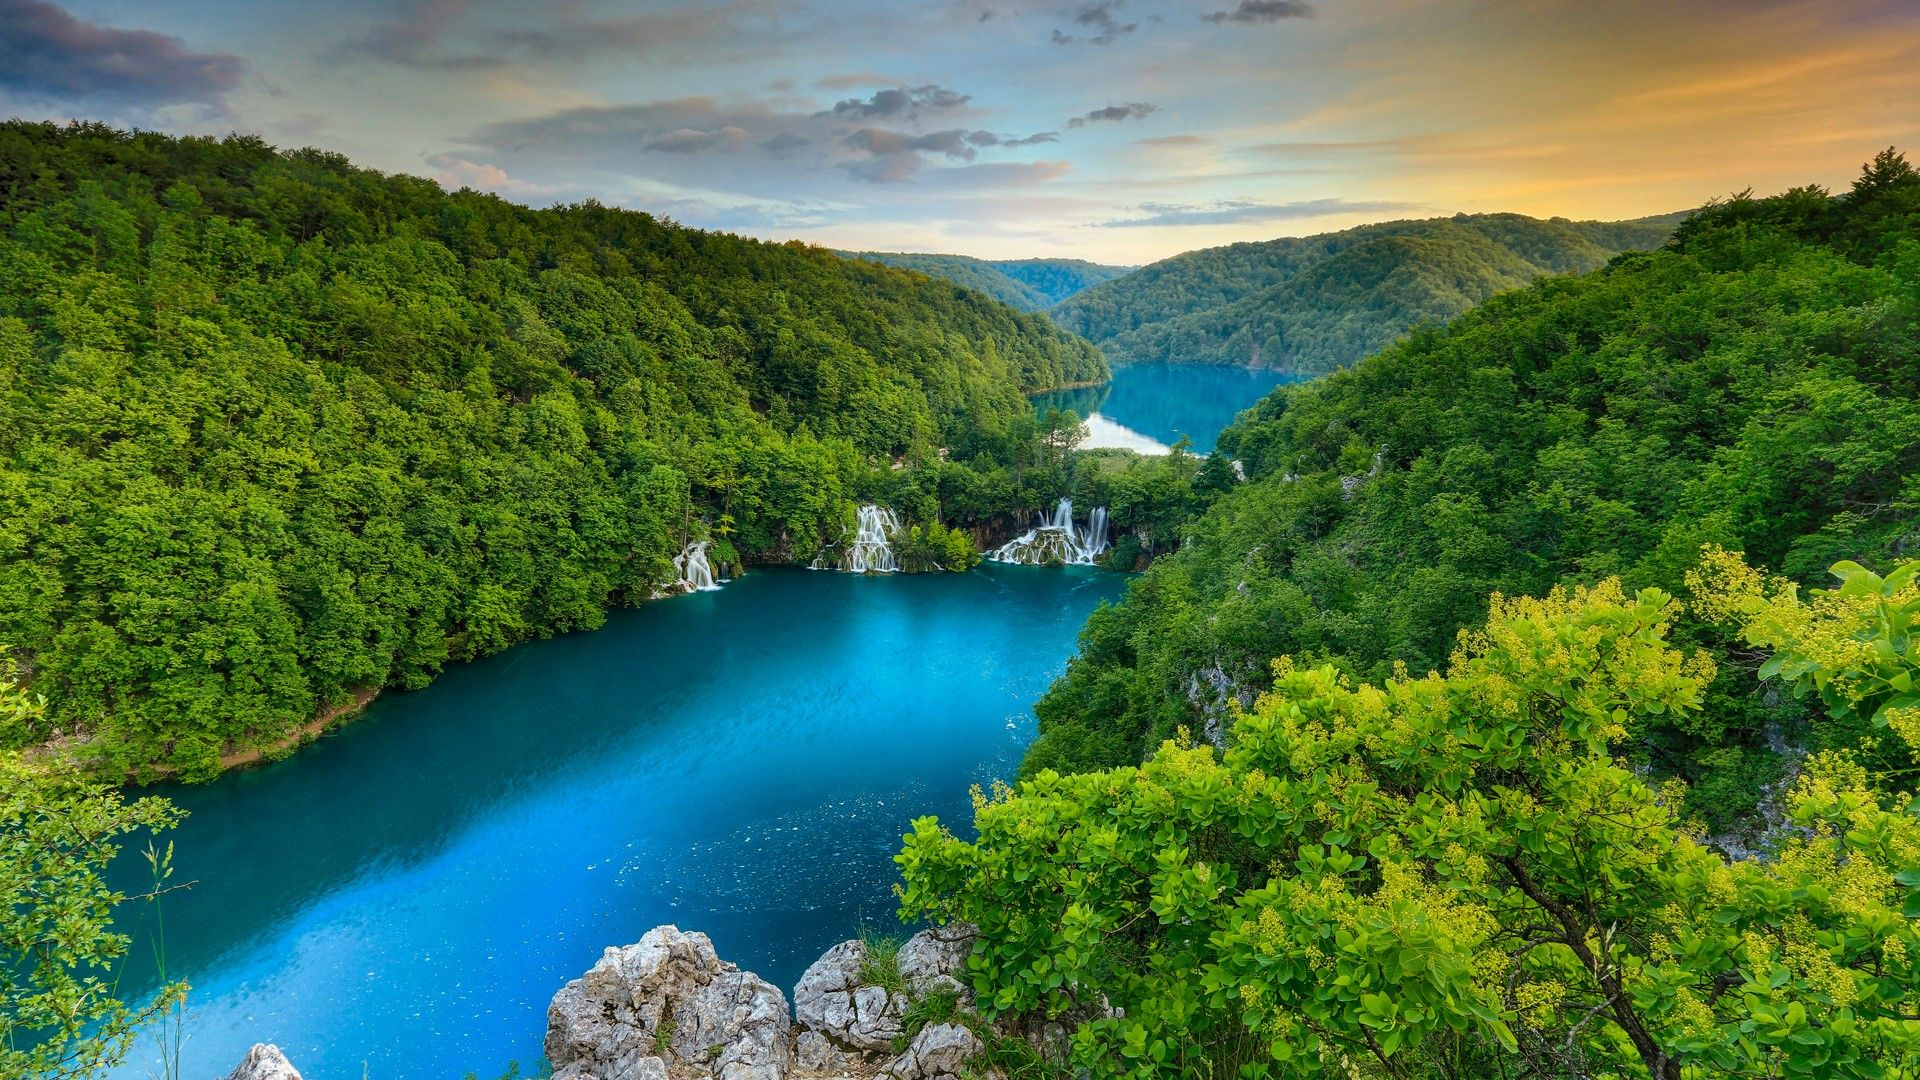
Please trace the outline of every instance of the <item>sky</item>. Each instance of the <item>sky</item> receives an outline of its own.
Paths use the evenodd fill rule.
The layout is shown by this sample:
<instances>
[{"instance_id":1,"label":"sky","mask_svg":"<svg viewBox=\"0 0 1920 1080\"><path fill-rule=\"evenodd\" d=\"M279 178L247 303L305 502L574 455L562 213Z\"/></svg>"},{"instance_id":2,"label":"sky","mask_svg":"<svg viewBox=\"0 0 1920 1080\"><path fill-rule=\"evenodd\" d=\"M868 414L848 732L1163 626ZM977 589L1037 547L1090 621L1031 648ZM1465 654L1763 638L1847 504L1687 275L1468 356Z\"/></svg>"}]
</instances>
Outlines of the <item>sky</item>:
<instances>
[{"instance_id":1,"label":"sky","mask_svg":"<svg viewBox=\"0 0 1920 1080\"><path fill-rule=\"evenodd\" d=\"M1369 221L1493 210L1605 220L1678 210L1747 188L1763 194L1810 182L1843 189L1871 154L1891 144L1920 152L1920 0L1069 0L1057 4L984 0L709 0L705 3L469 0L59 0L0 0L0 116L96 120L181 134L256 133L279 147L319 146L376 169L422 175L537 206L592 198L703 227L851 249L952 252L989 258L1074 257L1132 266L1198 247L1336 230Z\"/></svg>"}]
</instances>

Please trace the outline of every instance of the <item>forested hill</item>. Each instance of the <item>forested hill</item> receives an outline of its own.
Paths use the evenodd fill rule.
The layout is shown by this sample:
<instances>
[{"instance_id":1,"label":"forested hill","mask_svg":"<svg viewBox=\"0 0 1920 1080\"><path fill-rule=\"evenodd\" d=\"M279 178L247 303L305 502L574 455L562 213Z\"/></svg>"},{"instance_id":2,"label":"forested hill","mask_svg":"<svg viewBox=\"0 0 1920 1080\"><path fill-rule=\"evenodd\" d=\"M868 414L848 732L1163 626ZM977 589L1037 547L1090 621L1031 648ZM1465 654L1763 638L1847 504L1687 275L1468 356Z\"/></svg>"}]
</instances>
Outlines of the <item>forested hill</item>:
<instances>
[{"instance_id":1,"label":"forested hill","mask_svg":"<svg viewBox=\"0 0 1920 1080\"><path fill-rule=\"evenodd\" d=\"M187 139L15 122L0 128L0 641L50 709L0 727L0 747L57 741L113 769L159 764L202 777L232 748L275 745L315 713L362 688L425 682L441 665L535 635L598 624L606 607L641 600L675 575L669 559L691 538L710 538L721 561L804 559L843 529L857 500L886 500L920 522L1007 513L1058 495L1025 491L1019 469L1038 441L1026 391L1105 377L1098 351L1044 320L943 283L797 244L758 243L591 204L537 211L405 176L381 176L319 151L279 153L253 138Z\"/></svg>"},{"instance_id":2,"label":"forested hill","mask_svg":"<svg viewBox=\"0 0 1920 1080\"><path fill-rule=\"evenodd\" d=\"M900 851L902 914L978 927L970 970L982 1009L1070 1024L1070 1069L1084 1076L1511 1078L1894 1077L1920 1070L1920 581L1920 175L1888 151L1839 199L1818 188L1713 205L1682 225L1670 246L1510 293L1334 375L1278 392L1221 440L1250 473L1219 496L1182 546L1089 620L1078 656L1038 708L1042 733L1019 784L975 799L971 828L919 818Z\"/></svg>"},{"instance_id":3,"label":"forested hill","mask_svg":"<svg viewBox=\"0 0 1920 1080\"><path fill-rule=\"evenodd\" d=\"M1239 244L1184 253L1083 292L1050 309L1056 322L1100 344L1113 362L1168 360L1260 366L1306 373L1330 371L1384 347L1420 323L1446 321L1498 292L1520 287L1544 274L1592 270L1622 250L1658 247L1683 214L1620 222L1541 220L1514 214L1492 214L1381 223L1323 235Z\"/></svg>"},{"instance_id":4,"label":"forested hill","mask_svg":"<svg viewBox=\"0 0 1920 1080\"><path fill-rule=\"evenodd\" d=\"M1191 526L1183 550L1154 564L1121 605L1092 618L1066 675L1039 705L1042 734L1028 765L1073 768L1131 763L1181 725L1198 733L1223 722L1225 702L1265 687L1273 657L1333 658L1364 678L1445 668L1458 631L1484 618L1491 593L1539 596L1558 582L1592 582L1609 575L1678 592L1705 543L1721 544L1804 582L1824 582L1826 566L1845 558L1873 564L1920 547L1920 178L1896 161L1838 200L1814 188L1714 205L1683 224L1669 246L1500 296L1442 328L1423 331L1346 371L1274 392L1219 440L1250 475ZM1750 665L1734 662L1723 685L1745 703L1725 726L1647 731L1634 750L1648 764L1690 780L1703 815L1729 826L1782 767L1769 748L1768 717L1752 707Z\"/></svg>"},{"instance_id":5,"label":"forested hill","mask_svg":"<svg viewBox=\"0 0 1920 1080\"><path fill-rule=\"evenodd\" d=\"M1088 288L1126 274L1133 268L1098 264L1076 259L983 260L957 255L877 252L842 252L843 256L910 270L951 281L986 294L1023 311L1037 311L1060 302Z\"/></svg>"}]
</instances>

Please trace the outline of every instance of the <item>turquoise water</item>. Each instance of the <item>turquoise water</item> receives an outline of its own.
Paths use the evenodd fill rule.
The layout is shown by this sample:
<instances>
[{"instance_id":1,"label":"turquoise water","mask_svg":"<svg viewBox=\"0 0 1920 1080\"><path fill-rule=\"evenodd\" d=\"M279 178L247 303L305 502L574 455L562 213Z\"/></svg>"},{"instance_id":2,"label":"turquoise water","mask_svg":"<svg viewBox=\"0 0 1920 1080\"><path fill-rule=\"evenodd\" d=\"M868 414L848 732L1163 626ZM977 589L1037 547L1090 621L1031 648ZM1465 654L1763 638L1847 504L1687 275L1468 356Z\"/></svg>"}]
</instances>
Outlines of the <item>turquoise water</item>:
<instances>
[{"instance_id":1,"label":"turquoise water","mask_svg":"<svg viewBox=\"0 0 1920 1080\"><path fill-rule=\"evenodd\" d=\"M863 921L894 926L892 855L912 818L930 812L965 827L969 785L1009 776L1035 730L1030 705L1064 666L1081 624L1100 600L1117 598L1127 579L1100 570L986 566L974 574L873 577L763 569L723 588L615 613L602 630L535 643L450 671L426 690L378 699L364 718L287 761L203 786L169 791L193 816L176 832L178 879L198 881L165 908L170 967L192 983L184 1076L223 1076L255 1041L277 1042L309 1078L497 1076L510 1059L538 1059L548 999L610 945L629 943L662 921L709 932L722 955L790 990L805 966ZM143 1043L119 1075L144 1078L153 1071L151 1046Z\"/></svg>"},{"instance_id":2,"label":"turquoise water","mask_svg":"<svg viewBox=\"0 0 1920 1080\"><path fill-rule=\"evenodd\" d=\"M1184 434L1191 439L1193 452L1205 455L1214 448L1216 436L1242 412L1278 386L1304 381L1305 376L1224 365L1169 363L1116 365L1112 381L1101 386L1042 395L1035 399L1037 409L1065 408L1089 419L1089 447L1116 446L1161 453Z\"/></svg>"}]
</instances>

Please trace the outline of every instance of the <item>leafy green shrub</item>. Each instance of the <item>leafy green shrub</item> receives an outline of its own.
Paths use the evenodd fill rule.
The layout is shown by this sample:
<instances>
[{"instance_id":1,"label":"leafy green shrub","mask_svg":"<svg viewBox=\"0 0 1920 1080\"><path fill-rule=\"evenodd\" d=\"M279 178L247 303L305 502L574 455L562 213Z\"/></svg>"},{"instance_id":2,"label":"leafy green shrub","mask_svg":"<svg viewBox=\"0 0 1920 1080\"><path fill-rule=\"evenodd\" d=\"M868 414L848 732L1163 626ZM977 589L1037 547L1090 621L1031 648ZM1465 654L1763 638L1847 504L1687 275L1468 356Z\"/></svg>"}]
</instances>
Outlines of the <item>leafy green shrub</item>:
<instances>
[{"instance_id":1,"label":"leafy green shrub","mask_svg":"<svg viewBox=\"0 0 1920 1080\"><path fill-rule=\"evenodd\" d=\"M155 900L164 889L169 857L154 850L155 890L146 897L131 897L107 884L105 869L120 850L121 837L169 829L181 815L163 798L124 800L118 790L85 784L61 769L23 760L15 751L0 751L0 1076L58 1079L92 1076L123 1061L137 1032L155 1017L173 1016L187 989L183 983L164 986L149 1001L124 1001L111 974L125 958L131 939L115 928L114 913L131 900ZM24 696L17 688L0 687L0 717L23 706Z\"/></svg>"},{"instance_id":2,"label":"leafy green shrub","mask_svg":"<svg viewBox=\"0 0 1920 1080\"><path fill-rule=\"evenodd\" d=\"M1845 751L1812 756L1785 800L1793 825L1769 860L1729 861L1694 838L1671 785L1655 788L1621 758L1637 729L1701 710L1715 665L1666 642L1680 605L1656 589L1629 596L1612 580L1535 600L1495 600L1485 628L1464 635L1446 673L1357 685L1330 665L1275 664L1275 687L1236 723L1226 753L1168 741L1146 764L1071 776L1045 771L977 803L974 842L921 818L900 854L903 916L972 920L982 929L973 969L984 1013L1056 1016L1101 997L1120 1011L1079 1025L1072 1061L1092 1077L1383 1075L1771 1075L1885 1078L1920 1067L1920 819L1906 810L1914 796L1913 772L1874 774ZM1883 578L1844 566L1842 589L1803 600L1790 588L1750 586L1723 557L1701 587L1703 611L1733 618L1750 641L1776 650L1763 672L1821 697L1829 716L1878 715L1912 760L1920 760L1920 710L1909 687L1920 672L1920 596L1912 563Z\"/></svg>"}]
</instances>

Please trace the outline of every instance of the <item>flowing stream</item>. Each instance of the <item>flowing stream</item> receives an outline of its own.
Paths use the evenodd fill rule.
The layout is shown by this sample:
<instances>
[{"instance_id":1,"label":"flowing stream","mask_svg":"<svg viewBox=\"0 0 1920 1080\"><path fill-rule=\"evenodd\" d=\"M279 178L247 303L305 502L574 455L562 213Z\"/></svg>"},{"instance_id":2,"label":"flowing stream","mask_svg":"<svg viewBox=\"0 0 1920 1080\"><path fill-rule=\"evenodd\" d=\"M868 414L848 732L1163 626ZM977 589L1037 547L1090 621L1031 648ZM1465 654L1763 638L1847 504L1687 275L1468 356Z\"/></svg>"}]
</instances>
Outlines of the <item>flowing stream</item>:
<instances>
[{"instance_id":1,"label":"flowing stream","mask_svg":"<svg viewBox=\"0 0 1920 1080\"><path fill-rule=\"evenodd\" d=\"M497 1077L511 1058L528 1067L539 1057L547 1000L610 945L626 944L663 921L709 932L723 957L764 975L789 993L805 965L862 923L896 927L892 857L913 817L933 813L965 830L969 785L1010 777L1035 730L1030 705L1062 669L1087 614L1125 589L1124 575L1076 567L1055 571L987 565L969 574L849 576L758 569L715 591L700 591L612 614L601 630L532 643L449 671L424 691L382 696L361 719L288 760L202 786L165 789L192 815L176 833L176 880L197 883L164 902L170 972L192 983L183 1076L223 1077L255 1041L277 1042L309 1078ZM159 1076L152 1043L143 1041L116 1077ZM124 983L130 989L154 985L141 940ZM131 889L144 869L123 865Z\"/></svg>"}]
</instances>

